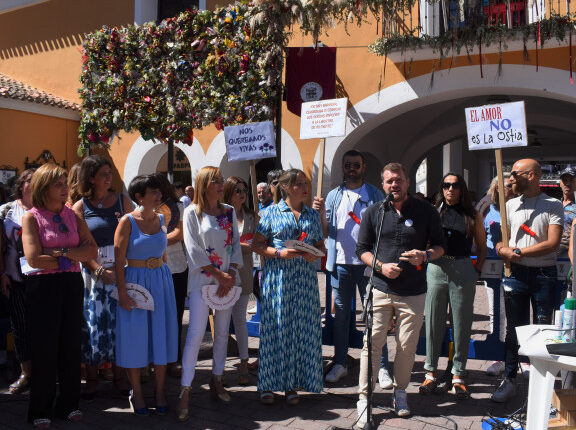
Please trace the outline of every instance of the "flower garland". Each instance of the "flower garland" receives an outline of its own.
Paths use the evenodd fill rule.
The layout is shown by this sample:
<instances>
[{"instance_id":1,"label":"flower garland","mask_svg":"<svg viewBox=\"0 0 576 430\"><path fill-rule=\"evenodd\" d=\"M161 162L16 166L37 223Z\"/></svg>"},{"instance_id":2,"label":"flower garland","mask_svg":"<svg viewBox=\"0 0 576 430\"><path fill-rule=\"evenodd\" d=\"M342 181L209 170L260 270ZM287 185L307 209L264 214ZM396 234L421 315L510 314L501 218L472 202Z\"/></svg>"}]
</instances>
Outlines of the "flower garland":
<instances>
[{"instance_id":1,"label":"flower garland","mask_svg":"<svg viewBox=\"0 0 576 430\"><path fill-rule=\"evenodd\" d=\"M402 52L424 48L430 48L435 52L439 52L442 59L448 51L453 50L458 56L464 47L467 53L471 51L474 46L481 45L488 47L495 43L499 43L499 53L507 49L506 41L516 38L521 35L525 46L531 40L537 43L540 39L542 47L547 40L555 39L562 42L574 26L575 21L573 16L566 16L555 15L538 23L534 23L515 28L509 28L504 25L481 25L474 27L464 27L455 32L447 32L438 36L423 35L419 37L414 34L417 30L407 34L397 34L392 37L380 38L368 48L378 56L387 56L392 50L398 50Z\"/></svg>"},{"instance_id":2,"label":"flower garland","mask_svg":"<svg viewBox=\"0 0 576 430\"><path fill-rule=\"evenodd\" d=\"M145 140L177 141L192 144L193 130L214 123L219 130L226 125L273 119L281 81L285 36L283 29L263 23L250 25L252 18L259 10L242 3L211 11L189 10L158 24L131 25L124 28L104 28L87 36L84 45L80 95L83 109L79 132L80 143L79 154L95 146L108 147L110 141L120 130L139 131Z\"/></svg>"}]
</instances>

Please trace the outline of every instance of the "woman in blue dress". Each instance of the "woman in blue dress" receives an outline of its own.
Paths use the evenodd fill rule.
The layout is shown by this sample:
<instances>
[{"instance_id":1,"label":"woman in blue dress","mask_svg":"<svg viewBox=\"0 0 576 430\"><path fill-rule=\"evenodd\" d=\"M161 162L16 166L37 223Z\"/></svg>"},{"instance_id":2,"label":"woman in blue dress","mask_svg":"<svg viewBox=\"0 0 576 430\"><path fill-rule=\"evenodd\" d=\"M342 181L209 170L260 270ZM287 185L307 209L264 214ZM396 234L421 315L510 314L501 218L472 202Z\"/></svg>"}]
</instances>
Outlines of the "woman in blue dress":
<instances>
[{"instance_id":1,"label":"woman in blue dress","mask_svg":"<svg viewBox=\"0 0 576 430\"><path fill-rule=\"evenodd\" d=\"M278 183L283 199L276 205L269 207L260 220L254 240L254 248L261 255L266 258L262 273L261 290L261 315L258 384L261 402L267 404L274 403L273 391L284 391L288 404L295 405L300 401L296 389L311 392L321 392L323 387L321 314L317 275L314 261L319 258L309 253L286 248L284 242L290 239L300 239L324 252L320 217L317 211L303 203L308 197L308 184L305 174L297 169L290 169L281 176Z\"/></svg>"},{"instance_id":2,"label":"woman in blue dress","mask_svg":"<svg viewBox=\"0 0 576 430\"><path fill-rule=\"evenodd\" d=\"M125 216L120 221L114 237L116 280L118 289L119 303L117 310L116 343L116 365L126 368L132 388L130 403L136 415L147 415L149 411L145 404L140 381L140 369L153 363L155 368L156 390L156 414L166 414L168 409L164 389L167 364L177 361L177 333L176 306L171 272L166 264L167 231L163 216L155 213L154 209L162 204L162 195L157 178L153 175L142 175L133 179L128 189L130 197L139 205L138 209ZM139 284L151 293L154 303L153 311L136 308L136 303L127 295L127 283Z\"/></svg>"}]
</instances>

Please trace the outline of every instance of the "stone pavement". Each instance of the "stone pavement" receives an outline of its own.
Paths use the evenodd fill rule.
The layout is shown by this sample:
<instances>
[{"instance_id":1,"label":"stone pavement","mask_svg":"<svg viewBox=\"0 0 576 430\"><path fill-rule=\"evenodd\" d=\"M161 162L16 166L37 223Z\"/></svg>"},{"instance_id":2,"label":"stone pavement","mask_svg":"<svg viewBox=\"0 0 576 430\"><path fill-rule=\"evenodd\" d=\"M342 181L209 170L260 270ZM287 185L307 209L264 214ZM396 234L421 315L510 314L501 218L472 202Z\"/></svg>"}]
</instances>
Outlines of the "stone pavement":
<instances>
[{"instance_id":1,"label":"stone pavement","mask_svg":"<svg viewBox=\"0 0 576 430\"><path fill-rule=\"evenodd\" d=\"M300 405L290 407L285 403L283 393L277 393L274 405L269 406L260 404L255 385L244 387L238 386L236 368L238 361L233 354L235 348L232 342L225 375L232 397L232 404L225 405L212 401L209 396L208 383L211 372L210 343L206 342L203 346L191 394L191 419L186 423L176 423L174 412L179 390L179 380L169 377L166 384L169 404L172 408L168 416L137 417L130 413L128 400L121 397L110 382L102 381L95 401L90 404L82 403L81 407L85 414L85 422L76 424L54 421L53 428L78 430L87 429L127 430L147 428L152 430L171 429L313 429L352 428L356 419L356 392L359 368L358 364L359 350L355 349L350 350L351 364L349 375L336 384L327 384L322 394L302 394ZM458 401L450 394L426 396L418 395L418 387L424 378L423 362L425 357L417 356L411 383L408 389L408 401L414 416L408 419L399 419L387 410L375 409L374 414L375 422L381 430L394 428L423 430L452 429L479 429L483 418L489 413L495 416L504 416L521 407L527 396L528 381L521 383L517 398L506 404L495 404L488 398L499 382L498 378L484 375L489 362L476 360L468 361L469 375L468 379L472 398L464 401ZM0 429L28 429L32 427L26 423L27 394L12 396L6 393L11 375L0 374ZM391 390L382 390L377 386L374 398L375 405L389 407L391 399ZM149 407L154 403L154 383L150 381L144 385ZM480 315L474 325L475 336L481 335L486 319ZM257 357L258 338L250 338L250 357ZM390 361L393 362L395 349L393 336L389 336ZM333 352L332 347L324 346L323 354L327 364ZM477 297L477 307L483 307L484 297L479 287ZM442 357L439 368L445 369L446 359ZM256 374L252 374L252 383L257 382Z\"/></svg>"}]
</instances>

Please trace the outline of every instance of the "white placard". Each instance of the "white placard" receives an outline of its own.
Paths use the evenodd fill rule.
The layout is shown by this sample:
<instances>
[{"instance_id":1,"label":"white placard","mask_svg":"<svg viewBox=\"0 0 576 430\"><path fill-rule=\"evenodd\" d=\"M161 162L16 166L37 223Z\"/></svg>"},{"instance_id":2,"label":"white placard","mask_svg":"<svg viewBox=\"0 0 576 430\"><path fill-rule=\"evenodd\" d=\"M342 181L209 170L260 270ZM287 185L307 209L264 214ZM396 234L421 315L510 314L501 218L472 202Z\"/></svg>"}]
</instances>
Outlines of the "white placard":
<instances>
[{"instance_id":1,"label":"white placard","mask_svg":"<svg viewBox=\"0 0 576 430\"><path fill-rule=\"evenodd\" d=\"M226 145L228 156L228 161L251 161L257 159L276 157L276 152L274 126L272 121L265 121L225 127L224 130Z\"/></svg>"},{"instance_id":2,"label":"white placard","mask_svg":"<svg viewBox=\"0 0 576 430\"><path fill-rule=\"evenodd\" d=\"M498 104L475 107L465 109L469 150L496 149L511 147L528 146L528 138L526 125L525 106L523 101L509 103Z\"/></svg>"},{"instance_id":3,"label":"white placard","mask_svg":"<svg viewBox=\"0 0 576 430\"><path fill-rule=\"evenodd\" d=\"M308 139L332 137L345 136L346 116L348 98L340 98L302 103L300 134L300 139Z\"/></svg>"}]
</instances>

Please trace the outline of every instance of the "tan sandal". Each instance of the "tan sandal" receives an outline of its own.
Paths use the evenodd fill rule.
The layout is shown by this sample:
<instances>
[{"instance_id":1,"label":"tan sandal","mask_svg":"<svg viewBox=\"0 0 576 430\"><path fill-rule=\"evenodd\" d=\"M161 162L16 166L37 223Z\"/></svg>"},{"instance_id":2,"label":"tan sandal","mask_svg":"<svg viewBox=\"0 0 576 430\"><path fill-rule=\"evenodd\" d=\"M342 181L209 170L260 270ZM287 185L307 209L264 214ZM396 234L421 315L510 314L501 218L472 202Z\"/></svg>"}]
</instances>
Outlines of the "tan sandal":
<instances>
[{"instance_id":1,"label":"tan sandal","mask_svg":"<svg viewBox=\"0 0 576 430\"><path fill-rule=\"evenodd\" d=\"M460 379L461 378L457 378L452 380L452 388L449 392L452 394L455 394L457 399L460 400L465 400L470 398L470 394L465 384L464 380Z\"/></svg>"},{"instance_id":2,"label":"tan sandal","mask_svg":"<svg viewBox=\"0 0 576 430\"><path fill-rule=\"evenodd\" d=\"M437 378L429 374L426 374L424 382L423 382L419 388L419 393L423 395L428 395L436 392L438 385L438 383Z\"/></svg>"},{"instance_id":3,"label":"tan sandal","mask_svg":"<svg viewBox=\"0 0 576 430\"><path fill-rule=\"evenodd\" d=\"M19 378L15 382L10 385L9 389L9 393L12 394L20 394L24 392L30 388L30 384L31 380L30 376L25 375L21 374Z\"/></svg>"}]
</instances>

